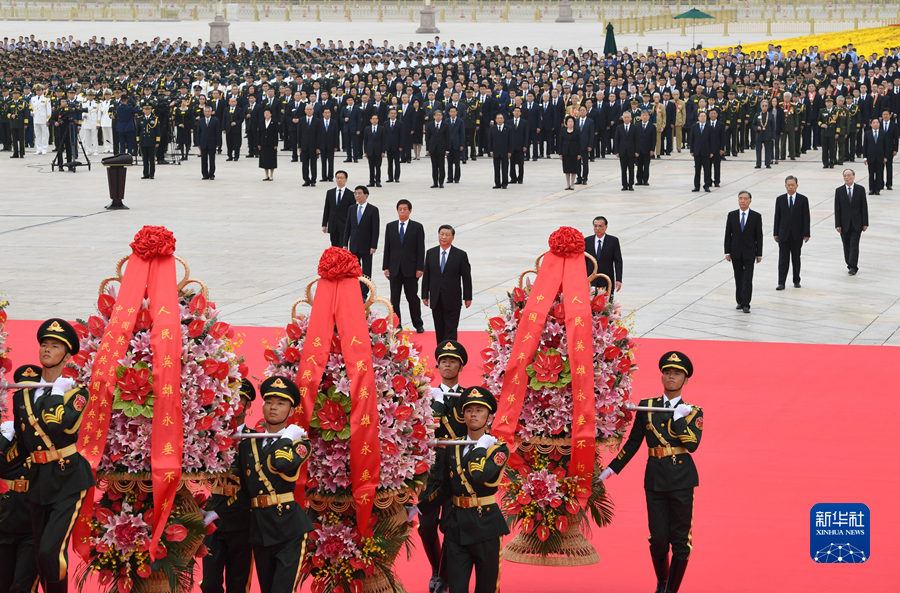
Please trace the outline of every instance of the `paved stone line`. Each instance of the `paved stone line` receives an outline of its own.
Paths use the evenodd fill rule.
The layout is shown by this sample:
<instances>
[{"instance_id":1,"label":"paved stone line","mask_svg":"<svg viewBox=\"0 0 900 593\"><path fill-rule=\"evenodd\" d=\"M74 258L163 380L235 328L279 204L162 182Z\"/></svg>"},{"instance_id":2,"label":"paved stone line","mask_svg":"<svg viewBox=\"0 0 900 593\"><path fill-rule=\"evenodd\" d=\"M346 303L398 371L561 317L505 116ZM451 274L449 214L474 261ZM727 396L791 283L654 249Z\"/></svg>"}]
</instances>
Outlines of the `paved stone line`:
<instances>
[{"instance_id":1,"label":"paved stone line","mask_svg":"<svg viewBox=\"0 0 900 593\"><path fill-rule=\"evenodd\" d=\"M107 211L101 211L83 215L72 215L61 217L55 217L47 215L4 215L7 216L14 216L34 218L60 218L57 220L53 220L36 224L11 229L4 231L0 231L0 235L9 234L38 227L51 225L78 219L85 218L107 213Z\"/></svg>"}]
</instances>

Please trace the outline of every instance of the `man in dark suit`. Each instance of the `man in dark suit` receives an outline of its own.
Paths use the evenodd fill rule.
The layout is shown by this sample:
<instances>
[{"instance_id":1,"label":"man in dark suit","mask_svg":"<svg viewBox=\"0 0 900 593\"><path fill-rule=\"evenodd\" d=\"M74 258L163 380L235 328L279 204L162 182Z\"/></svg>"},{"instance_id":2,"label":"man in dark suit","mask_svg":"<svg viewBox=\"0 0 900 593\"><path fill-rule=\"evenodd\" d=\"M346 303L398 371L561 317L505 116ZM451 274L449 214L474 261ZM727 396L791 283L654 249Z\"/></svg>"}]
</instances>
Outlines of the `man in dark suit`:
<instances>
[{"instance_id":1,"label":"man in dark suit","mask_svg":"<svg viewBox=\"0 0 900 593\"><path fill-rule=\"evenodd\" d=\"M888 190L892 190L893 170L893 160L898 151L898 145L900 145L900 132L897 121L892 120L892 112L885 109L882 113L882 118L880 122L881 131L885 136L885 157L884 188ZM896 92L892 96L897 96Z\"/></svg>"},{"instance_id":2,"label":"man in dark suit","mask_svg":"<svg viewBox=\"0 0 900 593\"><path fill-rule=\"evenodd\" d=\"M246 136L248 140L248 158L258 157L258 131L261 119L263 119L263 110L257 102L255 94L247 97L247 103L245 110Z\"/></svg>"},{"instance_id":3,"label":"man in dark suit","mask_svg":"<svg viewBox=\"0 0 900 593\"><path fill-rule=\"evenodd\" d=\"M386 225L383 265L384 276L390 281L391 301L394 312L402 324L400 305L401 291L405 292L412 323L418 333L424 333L420 302L418 296L418 280L424 273L425 250L424 243L424 229L421 223L409 219L412 208L411 202L402 198L397 204L397 211L399 220L390 222Z\"/></svg>"},{"instance_id":4,"label":"man in dark suit","mask_svg":"<svg viewBox=\"0 0 900 593\"><path fill-rule=\"evenodd\" d=\"M431 113L431 121L425 125L425 133L426 155L431 158L432 177L433 181L432 188L442 188L446 175L445 160L451 148L451 133L450 126L443 119L443 112L439 109Z\"/></svg>"},{"instance_id":5,"label":"man in dark suit","mask_svg":"<svg viewBox=\"0 0 900 593\"><path fill-rule=\"evenodd\" d=\"M810 239L810 217L809 202L806 196L797 193L798 182L797 178L791 175L786 178L785 183L787 193L776 197L774 220L774 239L779 245L778 284L776 290L784 290L789 266L793 267L793 282L795 288L800 288L800 258L802 245Z\"/></svg>"},{"instance_id":6,"label":"man in dark suit","mask_svg":"<svg viewBox=\"0 0 900 593\"><path fill-rule=\"evenodd\" d=\"M726 154L727 145L726 140L726 126L724 121L719 118L719 113L718 109L710 109L708 117L708 124L710 128L711 162L711 176L714 187L720 187L721 171L721 163Z\"/></svg>"},{"instance_id":7,"label":"man in dark suit","mask_svg":"<svg viewBox=\"0 0 900 593\"><path fill-rule=\"evenodd\" d=\"M625 111L622 115L622 124L616 127L614 144L617 156L620 160L620 164L622 181L622 191L633 191L634 180L635 164L638 155L637 148L637 128L632 124L630 112Z\"/></svg>"},{"instance_id":8,"label":"man in dark suit","mask_svg":"<svg viewBox=\"0 0 900 593\"><path fill-rule=\"evenodd\" d=\"M242 142L242 126L244 119L244 111L242 107L238 106L236 97L232 96L228 102L228 106L225 110L225 127L224 131L226 138L226 144L228 155L227 161L238 161L240 154L240 150Z\"/></svg>"},{"instance_id":9,"label":"man in dark suit","mask_svg":"<svg viewBox=\"0 0 900 593\"><path fill-rule=\"evenodd\" d=\"M378 115L372 115L370 119L370 125L366 126L364 131L365 143L365 158L367 159L369 167L369 180L368 187L376 186L381 188L381 168L385 152L385 139L386 133L383 125L379 125Z\"/></svg>"},{"instance_id":10,"label":"man in dark suit","mask_svg":"<svg viewBox=\"0 0 900 593\"><path fill-rule=\"evenodd\" d=\"M677 103L671 99L671 94L668 89L663 91L662 97L666 116L666 125L663 131L661 144L662 150L665 155L671 155L673 140L673 136L677 111Z\"/></svg>"},{"instance_id":11,"label":"man in dark suit","mask_svg":"<svg viewBox=\"0 0 900 593\"><path fill-rule=\"evenodd\" d=\"M343 238L343 245L359 259L364 275L371 278L372 272L372 257L377 249L380 228L379 213L377 207L367 203L369 193L367 187L360 185L355 188L354 197L357 205L349 207ZM365 284L361 283L363 299L368 297L368 288Z\"/></svg>"},{"instance_id":12,"label":"man in dark suit","mask_svg":"<svg viewBox=\"0 0 900 593\"><path fill-rule=\"evenodd\" d=\"M524 179L524 163L529 144L529 126L527 121L522 118L522 111L520 107L513 108L513 116L509 124L511 132L512 149L510 163L510 182L515 183L522 184Z\"/></svg>"},{"instance_id":13,"label":"man in dark suit","mask_svg":"<svg viewBox=\"0 0 900 593\"><path fill-rule=\"evenodd\" d=\"M884 173L888 150L890 150L891 140L880 128L881 120L873 119L870 123L870 129L865 131L863 141L864 164L868 165L869 177L869 195L879 195L881 190L884 186Z\"/></svg>"},{"instance_id":14,"label":"man in dark suit","mask_svg":"<svg viewBox=\"0 0 900 593\"><path fill-rule=\"evenodd\" d=\"M700 112L698 116L699 120L691 126L690 143L691 155L694 159L694 165L695 171L693 192L700 192L700 186L701 170L703 175L703 190L709 192L712 181L711 176L711 167L713 151L712 142L712 131L709 126L706 112Z\"/></svg>"},{"instance_id":15,"label":"man in dark suit","mask_svg":"<svg viewBox=\"0 0 900 593\"><path fill-rule=\"evenodd\" d=\"M461 172L461 168L460 163L466 161L466 136L465 123L459 112L457 107L451 106L448 111L448 119L446 123L449 129L449 149L447 155L447 183L459 183Z\"/></svg>"},{"instance_id":16,"label":"man in dark suit","mask_svg":"<svg viewBox=\"0 0 900 593\"><path fill-rule=\"evenodd\" d=\"M291 162L298 162L299 125L300 121L305 115L305 108L307 104L301 97L302 93L298 91L294 93L293 98L287 100L281 107L284 112L281 119L282 124L279 131L283 136L284 147L283 150L290 150L292 154ZM275 119L274 112L273 113L273 119Z\"/></svg>"},{"instance_id":17,"label":"man in dark suit","mask_svg":"<svg viewBox=\"0 0 900 593\"><path fill-rule=\"evenodd\" d=\"M212 108L207 105L204 109L204 117L200 118L197 123L198 128L197 141L196 146L200 147L202 178L205 180L215 180L215 155L217 150L221 145L221 141L222 133L219 121L212 114Z\"/></svg>"},{"instance_id":18,"label":"man in dark suit","mask_svg":"<svg viewBox=\"0 0 900 593\"><path fill-rule=\"evenodd\" d=\"M868 224L868 211L866 193L863 187L855 184L855 174L853 170L847 168L843 173L845 184L837 188L835 192L834 209L834 217L836 230L841 236L843 246L845 262L848 268L848 275L855 275L858 270L859 244L861 233L867 230Z\"/></svg>"},{"instance_id":19,"label":"man in dark suit","mask_svg":"<svg viewBox=\"0 0 900 593\"><path fill-rule=\"evenodd\" d=\"M495 125L490 128L490 155L493 159L495 184L494 189L506 189L508 185L509 167L509 162L512 155L513 144L512 137L512 131L510 127L504 124L505 119L502 113L497 113L495 121Z\"/></svg>"},{"instance_id":20,"label":"man in dark suit","mask_svg":"<svg viewBox=\"0 0 900 593\"><path fill-rule=\"evenodd\" d=\"M334 162L335 154L339 148L339 125L335 118L332 117L332 109L329 107L324 107L322 111L322 117L319 121L316 139L321 161L322 171L322 179L319 181L333 181L334 175Z\"/></svg>"},{"instance_id":21,"label":"man in dark suit","mask_svg":"<svg viewBox=\"0 0 900 593\"><path fill-rule=\"evenodd\" d=\"M528 120L529 134L530 156L533 161L537 160L539 156L543 157L542 128L542 123L543 115L541 106L535 99L535 95L534 91L528 91L527 96L527 101L524 107L523 116Z\"/></svg>"},{"instance_id":22,"label":"man in dark suit","mask_svg":"<svg viewBox=\"0 0 900 593\"><path fill-rule=\"evenodd\" d=\"M338 170L335 175L337 187L331 189L326 192L325 204L323 213L322 232L330 234L331 245L337 247L343 247L343 236L346 225L349 208L354 204L354 196L352 191L346 187L347 177L346 171Z\"/></svg>"},{"instance_id":23,"label":"man in dark suit","mask_svg":"<svg viewBox=\"0 0 900 593\"><path fill-rule=\"evenodd\" d=\"M343 143L347 156L344 162L357 162L360 155L360 133L361 119L360 110L355 104L355 98L351 95L347 95L344 106L341 111L343 140Z\"/></svg>"},{"instance_id":24,"label":"man in dark suit","mask_svg":"<svg viewBox=\"0 0 900 593\"><path fill-rule=\"evenodd\" d=\"M637 146L637 185L648 186L649 184L650 163L655 154L655 149L657 133L655 124L650 123L650 111L645 109L641 113L641 121L637 126L638 139Z\"/></svg>"},{"instance_id":25,"label":"man in dark suit","mask_svg":"<svg viewBox=\"0 0 900 593\"><path fill-rule=\"evenodd\" d=\"M731 262L733 266L736 292L737 309L741 310L745 313L749 313L752 294L752 281L755 264L760 262L762 258L763 245L762 241L763 233L762 217L760 213L749 210L752 197L749 191L741 191L738 196L739 204L739 209L728 213L726 225L724 247L726 260Z\"/></svg>"},{"instance_id":26,"label":"man in dark suit","mask_svg":"<svg viewBox=\"0 0 900 593\"><path fill-rule=\"evenodd\" d=\"M447 339L456 340L461 308L464 301L466 308L471 307L472 297L472 286L471 269L466 252L451 246L455 236L455 231L451 225L442 225L439 229L439 246L429 249L426 254L422 290L422 301L424 305L431 308L434 322L437 342Z\"/></svg>"},{"instance_id":27,"label":"man in dark suit","mask_svg":"<svg viewBox=\"0 0 900 593\"><path fill-rule=\"evenodd\" d=\"M609 279L610 285L602 278L596 278L591 281L592 286L609 290L610 301L614 298L614 294L621 289L623 263L619 241L617 237L607 234L608 222L604 216L597 216L593 221L594 235L585 237L585 253L595 258L597 262L597 273L605 275ZM594 263L585 257L588 276L594 272Z\"/></svg>"},{"instance_id":28,"label":"man in dark suit","mask_svg":"<svg viewBox=\"0 0 900 593\"><path fill-rule=\"evenodd\" d=\"M320 124L319 120L314 117L314 107L310 104L305 104L305 115L300 118L298 134L299 134L298 145L303 168L303 177L304 181L303 186L308 186L315 187L317 174L317 166L318 156L320 152L319 147L318 135Z\"/></svg>"},{"instance_id":29,"label":"man in dark suit","mask_svg":"<svg viewBox=\"0 0 900 593\"><path fill-rule=\"evenodd\" d=\"M397 117L398 113L395 109L391 108L388 113L388 119L385 125L385 150L387 157L388 177L387 182L399 182L401 168L403 143L405 139L405 130L402 121Z\"/></svg>"},{"instance_id":30,"label":"man in dark suit","mask_svg":"<svg viewBox=\"0 0 900 593\"><path fill-rule=\"evenodd\" d=\"M589 173L589 165L593 152L593 146L595 127L594 120L588 117L586 108L582 107L579 111L575 126L579 131L579 144L581 155L579 160L580 172L574 184L586 184Z\"/></svg>"}]
</instances>

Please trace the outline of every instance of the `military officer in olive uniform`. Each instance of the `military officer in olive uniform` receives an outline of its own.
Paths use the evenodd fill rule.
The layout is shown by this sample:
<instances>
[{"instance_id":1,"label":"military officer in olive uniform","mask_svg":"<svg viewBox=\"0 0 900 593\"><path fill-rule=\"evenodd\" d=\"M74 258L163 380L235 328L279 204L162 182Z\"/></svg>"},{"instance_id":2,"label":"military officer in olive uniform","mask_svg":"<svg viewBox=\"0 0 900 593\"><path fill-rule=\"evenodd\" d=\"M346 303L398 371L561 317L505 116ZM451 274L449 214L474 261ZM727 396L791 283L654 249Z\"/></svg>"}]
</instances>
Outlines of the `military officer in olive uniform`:
<instances>
[{"instance_id":1,"label":"military officer in olive uniform","mask_svg":"<svg viewBox=\"0 0 900 593\"><path fill-rule=\"evenodd\" d=\"M205 522L215 522L216 530L205 537L204 542L209 552L203 559L203 579L201 585L201 593L245 593L250 583L253 564L253 552L250 544L251 526L251 512L250 497L246 489L241 488L239 457L235 457L231 470L233 475L227 475L226 484L218 484L210 488L210 496L205 506ZM240 390L241 412L234 417L238 432L243 431L246 414L257 392L249 379L243 379Z\"/></svg>"},{"instance_id":2,"label":"military officer in olive uniform","mask_svg":"<svg viewBox=\"0 0 900 593\"><path fill-rule=\"evenodd\" d=\"M682 398L682 390L693 373L692 363L685 354L675 351L664 353L659 362L664 396L642 400L638 406L673 409L673 412L637 412L629 438L618 455L600 475L601 481L621 472L646 439L649 456L645 471L644 484L648 511L650 551L657 579L656 593L678 593L692 549L692 532L694 488L698 486L698 474L691 455L698 448L703 428L703 415L701 409L685 403ZM672 554L671 564L669 560L670 546Z\"/></svg>"},{"instance_id":3,"label":"military officer in olive uniform","mask_svg":"<svg viewBox=\"0 0 900 593\"><path fill-rule=\"evenodd\" d=\"M30 466L27 452L17 444L13 420L0 424L0 475L9 490L0 496L0 593L32 593L37 591L38 579L30 506L27 496ZM41 376L41 367L37 365L26 365L16 370L13 377L16 383L37 382Z\"/></svg>"},{"instance_id":4,"label":"military officer in olive uniform","mask_svg":"<svg viewBox=\"0 0 900 593\"><path fill-rule=\"evenodd\" d=\"M31 505L32 526L39 573L44 593L66 593L68 589L67 571L68 549L71 532L87 492L95 483L90 465L75 448L84 409L89 396L87 388L61 375L65 365L80 350L78 334L67 321L53 318L41 324L37 332L42 382L53 383L53 388L21 389L13 396L13 417L17 443L29 456L30 464L28 498Z\"/></svg>"},{"instance_id":5,"label":"military officer in olive uniform","mask_svg":"<svg viewBox=\"0 0 900 593\"><path fill-rule=\"evenodd\" d=\"M421 502L409 512L413 516L418 512L431 513L446 501L452 502L448 515L442 521L441 528L444 534L450 580L449 593L468 593L473 568L475 573L474 593L495 593L499 586L502 539L510 532L496 499L496 493L503 478L503 472L509 456L509 448L486 432L497 409L496 399L486 388L472 387L465 391L458 405L463 415L469 440L476 441L475 445L458 445L447 448L447 461L437 496Z\"/></svg>"},{"instance_id":6,"label":"military officer in olive uniform","mask_svg":"<svg viewBox=\"0 0 900 593\"><path fill-rule=\"evenodd\" d=\"M825 108L820 111L817 118L817 124L820 129L823 168L833 168L837 158L836 151L837 132L839 115L834 108L834 98L828 95L825 99Z\"/></svg>"},{"instance_id":7,"label":"military officer in olive uniform","mask_svg":"<svg viewBox=\"0 0 900 593\"><path fill-rule=\"evenodd\" d=\"M160 136L159 123L157 117L152 114L153 106L149 103L145 103L142 108L144 114L136 120L138 135L138 142L140 147L143 164L143 174L142 179L154 179L155 173L155 153L160 141Z\"/></svg>"},{"instance_id":8,"label":"military officer in olive uniform","mask_svg":"<svg viewBox=\"0 0 900 593\"><path fill-rule=\"evenodd\" d=\"M244 438L239 447L241 489L250 497L251 515L250 541L261 593L293 593L297 586L306 543L306 534L313 530L313 524L302 508L294 499L294 484L299 476L300 468L310 454L310 445L305 431L298 426L286 424L294 408L300 403L300 394L295 382L284 377L274 376L262 382L259 392L264 402L263 411L265 433L279 433L280 438ZM243 433L256 432L245 426Z\"/></svg>"},{"instance_id":9,"label":"military officer in olive uniform","mask_svg":"<svg viewBox=\"0 0 900 593\"><path fill-rule=\"evenodd\" d=\"M847 148L851 122L850 113L846 106L844 95L838 95L835 110L837 113L837 126L836 131L837 135L836 144L836 154L837 152L836 164L843 164L848 157Z\"/></svg>"},{"instance_id":10,"label":"military officer in olive uniform","mask_svg":"<svg viewBox=\"0 0 900 593\"><path fill-rule=\"evenodd\" d=\"M21 90L17 88L12 91L11 100L7 103L6 108L13 149L14 154L9 158L24 158L24 131L29 112L29 108L25 101L21 97Z\"/></svg>"},{"instance_id":11,"label":"military officer in olive uniform","mask_svg":"<svg viewBox=\"0 0 900 593\"><path fill-rule=\"evenodd\" d=\"M466 429L457 404L462 391L459 381L459 376L463 367L467 364L467 352L462 344L453 340L446 340L437 345L435 352L438 371L441 377L441 384L433 389L432 409L434 421L438 425L435 431L435 438L455 440L465 434ZM442 517L446 518L450 512L450 501L430 513L421 517L418 532L427 557L432 569L432 575L429 585L429 593L446 593L448 581L447 547L442 545L437 531ZM420 500L426 501L437 497L447 460L447 447L438 447L434 464L430 470L426 487L420 495Z\"/></svg>"}]
</instances>

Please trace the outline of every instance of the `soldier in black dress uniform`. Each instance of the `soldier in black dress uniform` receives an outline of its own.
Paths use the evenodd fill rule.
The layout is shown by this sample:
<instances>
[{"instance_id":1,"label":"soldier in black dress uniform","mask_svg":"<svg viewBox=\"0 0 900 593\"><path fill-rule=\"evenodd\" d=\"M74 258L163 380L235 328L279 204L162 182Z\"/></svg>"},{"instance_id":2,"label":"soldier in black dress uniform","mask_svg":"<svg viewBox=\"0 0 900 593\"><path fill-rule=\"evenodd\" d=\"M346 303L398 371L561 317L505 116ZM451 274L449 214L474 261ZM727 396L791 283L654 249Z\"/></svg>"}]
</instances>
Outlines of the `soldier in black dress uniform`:
<instances>
[{"instance_id":1,"label":"soldier in black dress uniform","mask_svg":"<svg viewBox=\"0 0 900 593\"><path fill-rule=\"evenodd\" d=\"M53 383L53 388L21 389L13 396L13 416L17 443L29 456L30 464L28 498L31 505L32 526L39 573L44 593L66 593L68 589L67 568L69 539L87 492L95 483L90 464L77 452L76 445L83 412L89 396L87 388L62 375L64 365L80 350L78 335L69 323L61 319L49 319L40 325L37 335L43 382Z\"/></svg>"},{"instance_id":2,"label":"soldier in black dress uniform","mask_svg":"<svg viewBox=\"0 0 900 593\"><path fill-rule=\"evenodd\" d=\"M649 407L674 408L674 413L637 412L629 438L618 455L600 475L601 481L621 471L639 449L646 437L649 456L645 472L644 483L648 511L650 551L657 579L657 593L678 593L692 549L692 532L694 488L698 486L698 474L691 455L698 448L703 428L703 414L701 409L687 404L682 400L681 393L693 372L692 363L685 354L675 351L664 353L659 362L664 396L642 400L639 405ZM672 551L671 566L669 560L669 547Z\"/></svg>"},{"instance_id":3,"label":"soldier in black dress uniform","mask_svg":"<svg viewBox=\"0 0 900 593\"><path fill-rule=\"evenodd\" d=\"M447 515L442 521L450 580L449 593L468 593L473 568L475 573L475 593L495 593L499 587L502 538L509 533L509 528L497 502L496 495L509 454L509 448L486 432L497 408L496 399L486 388L474 387L466 390L458 405L463 414L469 440L477 441L476 445L460 445L448 447L444 475L436 495L412 508L411 516L418 512L429 514L448 501L452 502Z\"/></svg>"},{"instance_id":4,"label":"soldier in black dress uniform","mask_svg":"<svg viewBox=\"0 0 900 593\"><path fill-rule=\"evenodd\" d=\"M263 411L266 433L280 433L280 438L246 438L240 443L239 450L241 488L250 496L251 514L250 539L261 593L293 593L297 586L306 545L306 534L314 529L312 522L294 498L294 484L298 478L300 468L309 456L310 444L303 429L295 425L286 425L292 410L300 402L300 393L294 382L284 377L274 376L263 382L259 389L264 402ZM244 428L243 433L255 432L249 428Z\"/></svg>"},{"instance_id":5,"label":"soldier in black dress uniform","mask_svg":"<svg viewBox=\"0 0 900 593\"><path fill-rule=\"evenodd\" d=\"M30 509L27 493L29 486L28 454L18 444L15 435L14 421L10 420L0 425L0 473L9 490L0 497L0 593L31 593L37 591L38 577ZM26 365L16 370L13 378L15 383L36 382L41 378L41 367L36 365Z\"/></svg>"},{"instance_id":6,"label":"soldier in black dress uniform","mask_svg":"<svg viewBox=\"0 0 900 593\"><path fill-rule=\"evenodd\" d=\"M209 552L203 559L203 579L201 585L201 593L246 593L249 589L253 564L252 548L250 544L251 526L251 515L250 496L240 483L240 459L236 456L231 469L232 475L228 475L226 485L218 485L211 488L210 497L205 506L205 519L207 523L214 522L217 529L203 540ZM257 394L253 385L248 379L243 379L240 391L241 411L235 418L238 433L243 430L246 413Z\"/></svg>"},{"instance_id":7,"label":"soldier in black dress uniform","mask_svg":"<svg viewBox=\"0 0 900 593\"><path fill-rule=\"evenodd\" d=\"M467 353L463 345L453 340L446 340L437 345L435 352L438 372L441 376L441 384L433 389L432 409L434 421L437 425L434 438L455 440L466 434L466 428L457 405L459 397L454 395L463 393L458 378L467 361ZM448 501L432 512L421 517L418 531L427 557L432 569L432 575L429 585L429 593L446 593L448 581L447 549L441 546L438 530L442 517L446 517L450 511L450 502ZM438 447L434 464L430 470L426 487L420 495L420 500L426 501L437 496L447 460L447 447Z\"/></svg>"}]
</instances>

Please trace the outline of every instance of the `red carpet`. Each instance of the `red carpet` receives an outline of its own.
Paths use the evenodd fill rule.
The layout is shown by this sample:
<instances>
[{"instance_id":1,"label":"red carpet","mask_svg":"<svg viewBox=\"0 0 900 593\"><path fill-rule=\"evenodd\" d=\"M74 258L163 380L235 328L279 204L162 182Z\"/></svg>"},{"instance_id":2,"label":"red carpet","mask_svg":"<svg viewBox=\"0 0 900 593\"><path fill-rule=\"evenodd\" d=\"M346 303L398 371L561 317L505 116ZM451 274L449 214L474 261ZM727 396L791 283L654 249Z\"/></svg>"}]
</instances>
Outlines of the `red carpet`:
<instances>
[{"instance_id":1,"label":"red carpet","mask_svg":"<svg viewBox=\"0 0 900 593\"><path fill-rule=\"evenodd\" d=\"M867 593L896 592L898 588L893 562L900 549L896 535L900 520L892 514L900 487L894 443L896 430L888 425L899 409L893 370L900 352L892 347L835 346L639 339L634 399L659 395L657 360L664 350L679 349L691 356L696 373L685 390L685 400L704 408L704 437L695 458L700 474L700 487L696 490L693 555L681 590L688 592L821 592L861 590ZM549 568L503 563L501 586L508 593L591 593L609 591L645 593L653 589L654 579L647 549L646 514L642 487L643 459L637 455L623 473L606 482L616 503L616 517L609 529L593 529L592 540L602 559L599 565L577 568ZM860 565L814 564L809 555L809 508L820 502L856 502L868 504L872 521L871 559ZM243 352L254 376L261 377L263 340L273 343L279 330L272 328L240 328ZM10 322L13 363L23 364L36 359L35 322ZM398 571L409 593L425 593L430 572L423 554L418 551L409 562L401 561ZM477 384L483 333L469 331L461 336L471 358L462 384ZM433 335L414 336L430 354L434 347Z\"/></svg>"}]
</instances>

